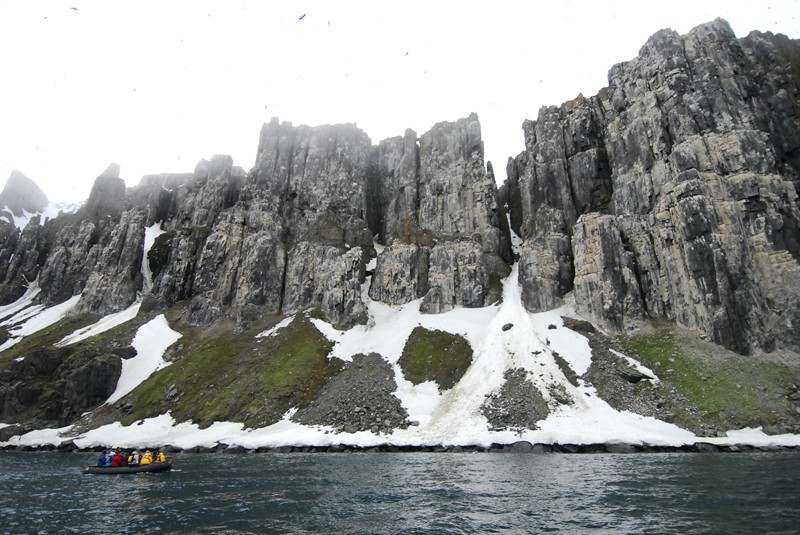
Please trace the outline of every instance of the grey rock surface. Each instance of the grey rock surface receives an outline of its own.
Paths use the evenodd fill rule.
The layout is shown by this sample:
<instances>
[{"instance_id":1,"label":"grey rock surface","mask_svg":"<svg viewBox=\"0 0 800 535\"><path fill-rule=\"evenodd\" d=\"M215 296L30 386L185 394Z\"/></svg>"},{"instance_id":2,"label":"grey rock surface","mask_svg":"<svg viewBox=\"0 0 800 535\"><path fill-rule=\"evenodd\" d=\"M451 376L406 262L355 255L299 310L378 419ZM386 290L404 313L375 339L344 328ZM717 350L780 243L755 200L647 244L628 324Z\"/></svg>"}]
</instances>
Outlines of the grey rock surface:
<instances>
[{"instance_id":1,"label":"grey rock surface","mask_svg":"<svg viewBox=\"0 0 800 535\"><path fill-rule=\"evenodd\" d=\"M574 227L573 242L574 267L575 271L574 286L575 299L578 311L596 319L604 328L616 331L635 328L644 317L644 308L634 268L634 254L625 249L614 216L593 213L581 215Z\"/></svg>"},{"instance_id":2,"label":"grey rock surface","mask_svg":"<svg viewBox=\"0 0 800 535\"><path fill-rule=\"evenodd\" d=\"M297 244L290 253L285 278L285 288L283 304L283 313L287 315L309 308L318 308L333 324L347 329L356 323L367 323L367 309L361 297L361 286L365 276L363 252L358 246L345 252L333 246L303 241Z\"/></svg>"},{"instance_id":3,"label":"grey rock surface","mask_svg":"<svg viewBox=\"0 0 800 535\"><path fill-rule=\"evenodd\" d=\"M0 253L0 257L7 258L6 263L0 265L0 303L12 302L23 294L27 286L35 281L39 273L41 259L47 252L47 238L45 229L40 223L39 215L33 217L21 232L11 225L0 227L0 240L4 234L5 249Z\"/></svg>"},{"instance_id":4,"label":"grey rock surface","mask_svg":"<svg viewBox=\"0 0 800 535\"><path fill-rule=\"evenodd\" d=\"M370 298L392 305L400 305L424 296L427 292L429 282L428 277L430 248L413 244L408 244L397 242L386 248L378 257L375 269L372 275L369 293Z\"/></svg>"},{"instance_id":5,"label":"grey rock surface","mask_svg":"<svg viewBox=\"0 0 800 535\"><path fill-rule=\"evenodd\" d=\"M378 433L391 433L394 429L408 427L407 412L393 393L397 388L392 367L379 355L373 353L368 355L354 355L352 361L346 364L342 371L328 381L313 402L296 413L292 420L309 425L326 425L345 432L370 431Z\"/></svg>"},{"instance_id":6,"label":"grey rock surface","mask_svg":"<svg viewBox=\"0 0 800 535\"><path fill-rule=\"evenodd\" d=\"M493 280L484 260L484 255L480 245L473 241L448 241L436 245L431 249L429 258L428 279L429 289L422 302L421 311L428 313L438 313L450 311L456 306L473 307L480 307L499 300L501 292L499 274Z\"/></svg>"},{"instance_id":7,"label":"grey rock surface","mask_svg":"<svg viewBox=\"0 0 800 535\"><path fill-rule=\"evenodd\" d=\"M800 103L798 99L800 44L783 36L754 32L738 40L726 22L718 19L682 35L665 29L652 36L633 60L616 65L609 71L609 86L590 98L581 96L558 107L543 107L536 120L523 123L526 150L510 164L504 199L525 242L521 254L519 275L526 307L536 311L555 307L574 288L577 307L607 327L619 331L643 317L664 318L704 332L715 341L743 353L779 348L798 349L800 345L793 325L800 312L800 213L796 196L800 171ZM614 216L614 220L585 215L592 213Z\"/></svg>"},{"instance_id":8,"label":"grey rock surface","mask_svg":"<svg viewBox=\"0 0 800 535\"><path fill-rule=\"evenodd\" d=\"M528 372L521 368L506 370L504 377L505 381L499 391L493 394L485 400L481 408L483 414L487 419L492 430L513 430L538 429L537 422L545 419L550 412L547 403L540 392L528 377Z\"/></svg>"},{"instance_id":9,"label":"grey rock surface","mask_svg":"<svg viewBox=\"0 0 800 535\"><path fill-rule=\"evenodd\" d=\"M113 393L121 373L121 358L110 349L101 351L88 349L75 351L64 348L40 348L24 353L24 360L14 362L0 372L0 418L6 421L25 421L43 426L62 426L73 421L86 411L102 403Z\"/></svg>"},{"instance_id":10,"label":"grey rock surface","mask_svg":"<svg viewBox=\"0 0 800 535\"><path fill-rule=\"evenodd\" d=\"M95 270L90 274L75 310L87 312L93 312L103 315L122 310L135 301L138 293L142 286L141 263L143 251L144 229L144 212L137 210L129 210L121 214L118 224L111 232L110 238L99 257Z\"/></svg>"}]
</instances>

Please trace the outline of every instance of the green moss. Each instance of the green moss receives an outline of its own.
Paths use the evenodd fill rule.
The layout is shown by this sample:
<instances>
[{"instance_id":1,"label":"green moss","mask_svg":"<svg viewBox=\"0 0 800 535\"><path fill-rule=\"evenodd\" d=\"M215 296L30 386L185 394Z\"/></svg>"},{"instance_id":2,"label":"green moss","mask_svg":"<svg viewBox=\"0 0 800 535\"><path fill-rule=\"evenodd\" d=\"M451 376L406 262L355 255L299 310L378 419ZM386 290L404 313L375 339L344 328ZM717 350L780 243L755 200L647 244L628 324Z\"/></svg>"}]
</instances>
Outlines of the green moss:
<instances>
[{"instance_id":1,"label":"green moss","mask_svg":"<svg viewBox=\"0 0 800 535\"><path fill-rule=\"evenodd\" d=\"M704 420L722 425L734 423L740 426L772 424L776 419L775 411L784 401L784 394L790 383L796 380L798 371L787 366L754 357L699 358L690 356L683 351L673 332L667 329L660 329L655 333L627 338L624 342L626 351L652 369L662 379L671 383L686 397L689 402L699 409Z\"/></svg>"},{"instance_id":2,"label":"green moss","mask_svg":"<svg viewBox=\"0 0 800 535\"><path fill-rule=\"evenodd\" d=\"M327 378L330 370L330 364L327 357L332 345L309 321L296 319L282 333L282 340L260 371L259 378L264 389L274 398L294 399L301 404L309 403Z\"/></svg>"},{"instance_id":3,"label":"green moss","mask_svg":"<svg viewBox=\"0 0 800 535\"><path fill-rule=\"evenodd\" d=\"M399 361L405 377L414 384L432 380L436 382L441 390L452 388L462 377L472 362L472 350L467 341L461 336L437 330L429 330L422 327L416 327L412 332L407 341Z\"/></svg>"},{"instance_id":4,"label":"green moss","mask_svg":"<svg viewBox=\"0 0 800 535\"><path fill-rule=\"evenodd\" d=\"M191 420L204 426L218 420L242 421L249 426L263 426L276 422L289 408L305 406L311 401L328 378L340 370L340 361L326 358L332 345L305 317L299 317L269 338L254 337L268 325L261 323L238 334L230 324L217 325L210 330L196 329L182 329L184 335L174 353L175 362L153 375L121 401L120 405L130 404L133 408L124 421L129 422L170 411L178 421ZM168 395L173 386L176 394L169 399ZM268 323L275 324L278 317Z\"/></svg>"}]
</instances>

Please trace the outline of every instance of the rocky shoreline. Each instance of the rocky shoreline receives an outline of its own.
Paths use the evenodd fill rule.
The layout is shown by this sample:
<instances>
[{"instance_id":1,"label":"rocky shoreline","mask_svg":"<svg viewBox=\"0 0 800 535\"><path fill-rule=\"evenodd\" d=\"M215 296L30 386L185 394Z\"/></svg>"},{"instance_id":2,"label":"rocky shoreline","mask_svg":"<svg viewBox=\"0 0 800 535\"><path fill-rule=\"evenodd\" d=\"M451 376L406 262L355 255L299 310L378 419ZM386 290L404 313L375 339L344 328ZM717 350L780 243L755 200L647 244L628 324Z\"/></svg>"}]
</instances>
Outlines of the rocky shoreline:
<instances>
[{"instance_id":1,"label":"rocky shoreline","mask_svg":"<svg viewBox=\"0 0 800 535\"><path fill-rule=\"evenodd\" d=\"M493 444L489 446L471 445L424 445L389 445L359 446L346 444L325 446L292 446L260 447L252 449L222 443L212 447L198 446L187 448L165 445L159 447L169 453L207 454L212 453L237 454L270 453L413 453L417 452L434 453L521 453L544 454L551 453L576 454L609 453L613 454L630 453L733 453L756 452L791 452L800 451L800 446L765 445L759 446L744 444L719 445L706 442L700 442L679 446L666 446L618 443L578 444L555 444L531 443L527 441L519 441L511 444ZM38 446L24 445L19 446L11 445L0 447L0 451L80 453L104 451L108 447L100 446L80 448L71 442L57 446L50 444Z\"/></svg>"}]
</instances>

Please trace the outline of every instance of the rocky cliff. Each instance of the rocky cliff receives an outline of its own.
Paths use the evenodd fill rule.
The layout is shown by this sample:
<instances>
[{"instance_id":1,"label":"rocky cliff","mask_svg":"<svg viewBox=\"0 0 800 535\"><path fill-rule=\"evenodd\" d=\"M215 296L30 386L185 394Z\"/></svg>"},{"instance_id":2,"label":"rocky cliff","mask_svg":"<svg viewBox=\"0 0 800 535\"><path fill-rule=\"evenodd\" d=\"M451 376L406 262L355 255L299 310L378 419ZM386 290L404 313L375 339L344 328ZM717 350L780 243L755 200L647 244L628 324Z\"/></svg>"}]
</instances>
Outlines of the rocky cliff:
<instances>
[{"instance_id":1,"label":"rocky cliff","mask_svg":"<svg viewBox=\"0 0 800 535\"><path fill-rule=\"evenodd\" d=\"M500 279L506 275L511 257L506 219L498 202L494 178L485 170L480 125L475 114L454 123L440 123L418 139L413 131L373 146L365 133L353 125L306 127L272 121L262 129L255 168L248 173L234 166L230 157L220 155L199 163L191 175L156 175L145 177L139 186L127 190L114 164L95 180L89 199L77 214L60 217L44 226L35 220L20 234L5 226L0 254L13 260L3 272L2 303L19 298L27 284L38 278L43 304L54 304L81 293L77 311L105 314L125 309L143 292L142 263L144 227L157 224L162 231L147 262L154 279L143 298L147 309L160 309L188 300L191 323L204 324L230 317L242 325L264 314L289 314L312 308L337 325L348 327L368 320L361 292L368 261L376 256L375 243L389 245L379 259L371 294L377 300L398 305L423 296L425 311L442 312L457 306L479 307L500 299Z\"/></svg>"},{"instance_id":2,"label":"rocky cliff","mask_svg":"<svg viewBox=\"0 0 800 535\"><path fill-rule=\"evenodd\" d=\"M609 73L609 85L592 98L579 97L558 107L542 107L536 120L523 123L526 150L509 162L503 201L512 209L512 227L525 241L520 256L520 277L525 305L534 312L555 307L572 291L577 309L611 331L627 330L650 318L663 318L703 333L720 344L742 353L780 348L800 349L797 325L800 320L800 217L797 198L800 178L800 44L783 36L756 32L738 40L727 23L719 19L681 35L665 29L652 36L635 59L614 66Z\"/></svg>"},{"instance_id":3,"label":"rocky cliff","mask_svg":"<svg viewBox=\"0 0 800 535\"><path fill-rule=\"evenodd\" d=\"M77 212L48 219L33 217L23 230L0 220L0 307L0 321L22 310L19 321L0 323L0 343L17 344L26 333L15 325L40 309L81 297L62 322L0 356L3 418L35 414L39 396L48 396L46 422L66 423L112 391L136 327L163 312L186 336L172 356L181 362L142 384L117 407L126 418L152 416L167 411L204 423L233 418L256 426L272 424L294 407L302 421L317 422L332 414L322 397L346 412L348 400L372 400L384 408L387 424L362 415L366 429L412 428L414 401L396 413L391 391L408 393L406 363L423 370L421 384L461 363L447 388L487 394L467 401L497 429L528 428L565 406L586 409L574 400L594 395L578 389L597 381L600 392L621 410L634 406L649 417L672 418L671 399L693 429L707 429L677 390L704 391L689 380L710 374L705 367L678 368L680 353L665 354L678 386L631 390L643 377L614 371L627 365L606 335L630 335L649 320L661 320L743 354L795 355L800 349L800 117L800 42L758 31L738 40L724 20L701 25L683 37L668 29L651 36L636 58L611 68L608 86L594 96L540 109L538 119L522 123L526 150L508 162L506 183L498 190L492 166L486 161L478 116L438 123L419 137L412 129L375 145L356 125L297 126L274 119L261 129L254 169L247 172L222 155L199 162L192 173L149 175L129 189L113 163L96 180L86 203ZM114 338L113 351L97 341L73 350L33 353L103 316L132 310L135 321ZM585 360L577 327L564 327L580 340L557 350L560 318L550 315L543 331L530 313L550 311L568 303L603 332L576 322L599 352ZM330 359L329 328L362 335L364 357L351 365ZM264 345L259 332L295 315L290 328ZM749 425L762 422L758 395L747 417L729 421ZM669 366L649 345L635 345L654 367ZM378 354L383 341L404 343L413 331L421 341ZM368 393L367 380L346 378L362 373L378 378L383 390ZM793 423L795 404L768 408ZM395 317L399 339L376 322ZM471 347L466 364L454 356L460 346ZM84 389L94 394L64 401L71 391ZM459 431L439 422L434 433ZM787 385L774 381L780 400ZM333 427L356 428L340 418ZM261 370L254 378L242 366Z\"/></svg>"}]
</instances>

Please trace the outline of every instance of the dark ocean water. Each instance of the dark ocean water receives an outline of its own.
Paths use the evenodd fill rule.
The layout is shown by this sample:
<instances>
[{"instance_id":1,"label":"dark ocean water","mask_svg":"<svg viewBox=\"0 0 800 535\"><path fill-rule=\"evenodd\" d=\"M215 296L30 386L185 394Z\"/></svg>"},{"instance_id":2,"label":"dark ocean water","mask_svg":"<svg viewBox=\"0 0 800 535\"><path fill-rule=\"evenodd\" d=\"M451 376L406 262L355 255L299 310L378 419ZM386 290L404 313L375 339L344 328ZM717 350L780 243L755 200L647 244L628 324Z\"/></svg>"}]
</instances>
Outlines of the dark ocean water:
<instances>
[{"instance_id":1,"label":"dark ocean water","mask_svg":"<svg viewBox=\"0 0 800 535\"><path fill-rule=\"evenodd\" d=\"M95 454L0 452L0 533L566 533L621 533L674 534L701 533L800 533L800 453L705 454L600 454L584 455L385 453L209 455L175 455L176 470L170 473L121 476L81 475L80 467L93 462Z\"/></svg>"}]
</instances>

